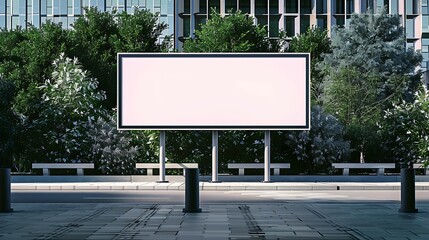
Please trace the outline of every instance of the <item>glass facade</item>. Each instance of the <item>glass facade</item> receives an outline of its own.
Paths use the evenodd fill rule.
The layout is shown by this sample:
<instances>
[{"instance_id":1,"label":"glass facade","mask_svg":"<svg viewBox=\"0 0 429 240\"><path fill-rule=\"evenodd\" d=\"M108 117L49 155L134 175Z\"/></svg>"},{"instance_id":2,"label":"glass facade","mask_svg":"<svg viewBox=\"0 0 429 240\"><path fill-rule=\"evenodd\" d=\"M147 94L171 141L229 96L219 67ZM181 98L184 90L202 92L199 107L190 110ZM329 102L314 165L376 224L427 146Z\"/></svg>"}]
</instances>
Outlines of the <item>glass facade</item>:
<instances>
[{"instance_id":1,"label":"glass facade","mask_svg":"<svg viewBox=\"0 0 429 240\"><path fill-rule=\"evenodd\" d=\"M132 14L136 8L149 10L153 13L158 13L161 21L166 23L171 27L163 32L163 36L168 35L172 35L174 31L174 0L0 0L0 28L5 29L14 29L19 26L25 28L27 24L31 24L36 27L40 27L44 23L49 20L55 23L62 23L63 28L72 28L72 25L76 18L84 14L84 8L91 7L96 7L101 11L111 11L115 8L118 12L125 11Z\"/></svg>"}]
</instances>

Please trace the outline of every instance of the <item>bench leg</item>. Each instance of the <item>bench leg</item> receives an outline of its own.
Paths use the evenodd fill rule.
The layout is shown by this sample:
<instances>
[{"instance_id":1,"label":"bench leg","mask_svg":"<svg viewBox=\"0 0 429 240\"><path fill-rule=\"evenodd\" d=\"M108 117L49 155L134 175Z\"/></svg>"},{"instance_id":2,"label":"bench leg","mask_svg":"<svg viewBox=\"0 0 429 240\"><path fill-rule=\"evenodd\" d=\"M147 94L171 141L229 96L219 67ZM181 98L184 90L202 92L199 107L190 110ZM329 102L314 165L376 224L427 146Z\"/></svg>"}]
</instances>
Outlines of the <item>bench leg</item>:
<instances>
[{"instance_id":1,"label":"bench leg","mask_svg":"<svg viewBox=\"0 0 429 240\"><path fill-rule=\"evenodd\" d=\"M244 175L244 169L239 169L239 175Z\"/></svg>"},{"instance_id":2,"label":"bench leg","mask_svg":"<svg viewBox=\"0 0 429 240\"><path fill-rule=\"evenodd\" d=\"M380 168L377 170L377 174L380 176L384 176L385 169L384 168Z\"/></svg>"},{"instance_id":3,"label":"bench leg","mask_svg":"<svg viewBox=\"0 0 429 240\"><path fill-rule=\"evenodd\" d=\"M343 175L349 175L349 169L348 168L344 168L343 171Z\"/></svg>"},{"instance_id":4,"label":"bench leg","mask_svg":"<svg viewBox=\"0 0 429 240\"><path fill-rule=\"evenodd\" d=\"M275 168L274 171L274 175L280 175L280 169L279 168Z\"/></svg>"},{"instance_id":5,"label":"bench leg","mask_svg":"<svg viewBox=\"0 0 429 240\"><path fill-rule=\"evenodd\" d=\"M43 175L46 176L44 175L49 176L50 174L50 169L48 169L44 168L43 171Z\"/></svg>"},{"instance_id":6,"label":"bench leg","mask_svg":"<svg viewBox=\"0 0 429 240\"><path fill-rule=\"evenodd\" d=\"M153 169L147 169L147 175L153 175Z\"/></svg>"}]
</instances>

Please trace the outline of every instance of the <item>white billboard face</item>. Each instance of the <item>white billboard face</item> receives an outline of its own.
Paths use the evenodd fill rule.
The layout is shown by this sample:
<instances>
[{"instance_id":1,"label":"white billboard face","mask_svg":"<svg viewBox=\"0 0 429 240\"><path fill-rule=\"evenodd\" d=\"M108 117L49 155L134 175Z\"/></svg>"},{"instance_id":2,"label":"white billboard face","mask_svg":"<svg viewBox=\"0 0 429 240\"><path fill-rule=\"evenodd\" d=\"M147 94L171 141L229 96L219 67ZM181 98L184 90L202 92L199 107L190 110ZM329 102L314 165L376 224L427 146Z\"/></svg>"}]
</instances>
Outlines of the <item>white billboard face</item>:
<instances>
[{"instance_id":1,"label":"white billboard face","mask_svg":"<svg viewBox=\"0 0 429 240\"><path fill-rule=\"evenodd\" d=\"M309 54L286 54L282 53L266 54L219 54L184 54L180 53L172 54L136 54L124 53L118 55L118 129L187 130L265 130L310 129L310 104L309 93L310 87Z\"/></svg>"}]
</instances>

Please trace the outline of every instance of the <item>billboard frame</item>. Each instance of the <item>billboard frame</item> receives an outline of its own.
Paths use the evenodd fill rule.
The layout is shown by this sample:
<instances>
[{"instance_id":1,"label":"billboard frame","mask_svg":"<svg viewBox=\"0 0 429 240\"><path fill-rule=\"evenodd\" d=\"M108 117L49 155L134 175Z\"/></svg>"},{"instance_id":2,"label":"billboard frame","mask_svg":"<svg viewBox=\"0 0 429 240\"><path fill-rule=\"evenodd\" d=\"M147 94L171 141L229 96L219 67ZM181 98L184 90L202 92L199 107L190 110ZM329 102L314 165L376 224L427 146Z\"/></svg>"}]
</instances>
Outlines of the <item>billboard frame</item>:
<instances>
[{"instance_id":1,"label":"billboard frame","mask_svg":"<svg viewBox=\"0 0 429 240\"><path fill-rule=\"evenodd\" d=\"M117 121L119 130L309 130L310 128L310 54L308 53L117 53L117 99L118 117ZM208 58L226 57L231 58L304 58L306 65L306 96L305 125L280 125L276 126L272 125L263 126L261 125L253 126L245 125L239 126L235 125L231 126L221 125L200 125L194 126L190 125L184 126L180 125L176 126L172 125L167 126L155 125L146 125L142 126L136 125L123 125L123 115L122 106L123 100L122 96L123 84L122 78L123 68L123 60L126 58L144 58L197 58L201 57Z\"/></svg>"}]
</instances>

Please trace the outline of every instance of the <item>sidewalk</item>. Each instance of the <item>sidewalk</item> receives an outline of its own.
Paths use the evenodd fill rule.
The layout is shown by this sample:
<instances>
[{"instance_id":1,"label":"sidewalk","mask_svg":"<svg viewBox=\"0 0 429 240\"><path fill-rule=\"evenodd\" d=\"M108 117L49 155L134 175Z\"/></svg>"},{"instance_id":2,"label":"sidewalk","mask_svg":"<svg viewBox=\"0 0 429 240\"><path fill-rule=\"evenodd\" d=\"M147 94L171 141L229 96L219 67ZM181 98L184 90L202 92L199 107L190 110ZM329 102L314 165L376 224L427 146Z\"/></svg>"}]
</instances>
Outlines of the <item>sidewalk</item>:
<instances>
[{"instance_id":1,"label":"sidewalk","mask_svg":"<svg viewBox=\"0 0 429 240\"><path fill-rule=\"evenodd\" d=\"M216 190L223 191L236 190L240 191L251 190L291 190L295 191L330 190L400 190L400 182L273 182L269 183L255 182L224 182L218 183L200 182L200 191L212 191ZM185 185L183 181L179 182L160 183L152 182L62 182L28 183L11 183L12 191L19 190L38 190L42 191L51 190L184 190ZM429 182L416 182L416 190L429 190Z\"/></svg>"},{"instance_id":2,"label":"sidewalk","mask_svg":"<svg viewBox=\"0 0 429 240\"><path fill-rule=\"evenodd\" d=\"M203 213L182 213L183 206L173 205L151 205L112 203L89 203L87 204L13 204L14 212L10 213L0 213L0 240L31 239L103 239L142 239L146 240L181 239L185 240L204 239L220 240L225 239L281 239L304 240L314 239L339 240L368 240L372 239L391 240L429 239L429 231L427 225L429 221L429 204L419 204L420 213L414 214L398 213L397 204L363 204L319 203L315 204L303 203L265 204L255 204L201 205Z\"/></svg>"}]
</instances>

